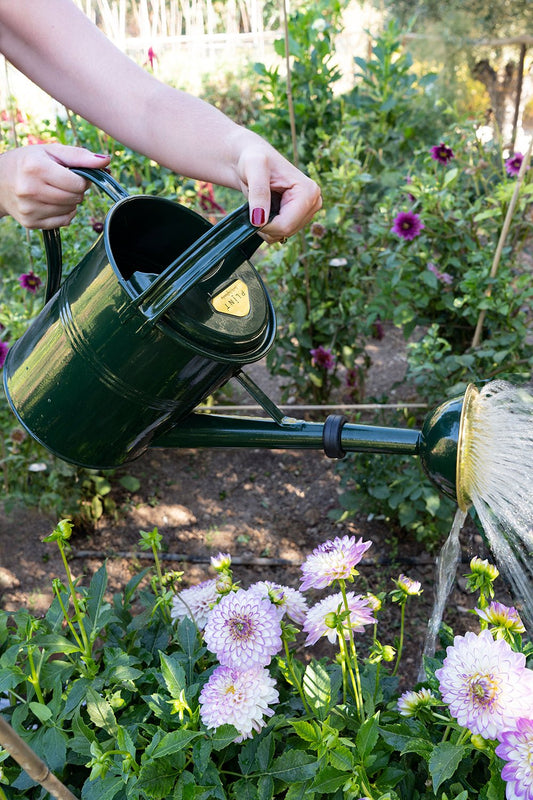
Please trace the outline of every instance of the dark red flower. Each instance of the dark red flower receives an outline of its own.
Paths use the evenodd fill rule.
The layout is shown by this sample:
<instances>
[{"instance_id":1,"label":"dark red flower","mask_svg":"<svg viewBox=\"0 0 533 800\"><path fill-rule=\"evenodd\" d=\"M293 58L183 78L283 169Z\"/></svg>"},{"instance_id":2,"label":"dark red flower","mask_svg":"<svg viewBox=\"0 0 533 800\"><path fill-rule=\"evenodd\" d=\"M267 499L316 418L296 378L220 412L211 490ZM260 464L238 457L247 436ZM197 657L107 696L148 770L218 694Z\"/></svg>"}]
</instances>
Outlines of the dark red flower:
<instances>
[{"instance_id":1,"label":"dark red flower","mask_svg":"<svg viewBox=\"0 0 533 800\"><path fill-rule=\"evenodd\" d=\"M311 349L312 364L328 372L332 371L335 366L335 358L331 350L320 345L317 348Z\"/></svg>"},{"instance_id":2,"label":"dark red flower","mask_svg":"<svg viewBox=\"0 0 533 800\"><path fill-rule=\"evenodd\" d=\"M454 154L451 148L442 142L440 144L432 147L430 151L432 158L442 164L447 164L450 160L454 158Z\"/></svg>"},{"instance_id":3,"label":"dark red flower","mask_svg":"<svg viewBox=\"0 0 533 800\"><path fill-rule=\"evenodd\" d=\"M30 272L23 274L19 276L19 282L22 287L28 291L34 294L41 285L42 283L41 279L30 269Z\"/></svg>"}]
</instances>

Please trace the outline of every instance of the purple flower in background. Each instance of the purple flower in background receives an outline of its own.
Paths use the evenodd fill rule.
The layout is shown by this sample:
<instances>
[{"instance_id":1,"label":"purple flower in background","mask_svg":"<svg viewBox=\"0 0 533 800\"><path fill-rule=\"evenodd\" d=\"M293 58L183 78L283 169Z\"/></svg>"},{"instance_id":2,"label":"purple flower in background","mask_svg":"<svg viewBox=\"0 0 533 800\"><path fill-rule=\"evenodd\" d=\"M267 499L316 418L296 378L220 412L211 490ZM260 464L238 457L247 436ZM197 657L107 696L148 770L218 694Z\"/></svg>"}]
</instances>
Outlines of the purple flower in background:
<instances>
[{"instance_id":1,"label":"purple flower in background","mask_svg":"<svg viewBox=\"0 0 533 800\"><path fill-rule=\"evenodd\" d=\"M222 665L243 670L266 666L270 663L271 659L281 648L281 627L276 606L252 589L245 590L241 589L222 597L219 603L211 610L204 632L204 640L209 650L215 654Z\"/></svg>"},{"instance_id":2,"label":"purple flower in background","mask_svg":"<svg viewBox=\"0 0 533 800\"><path fill-rule=\"evenodd\" d=\"M333 370L335 366L335 358L330 349L319 345L318 347L310 350L313 365L323 369L327 372L329 372Z\"/></svg>"},{"instance_id":3,"label":"purple flower in background","mask_svg":"<svg viewBox=\"0 0 533 800\"><path fill-rule=\"evenodd\" d=\"M509 158L505 162L505 168L509 176L516 176L519 174L520 170L524 157L522 153L516 152Z\"/></svg>"},{"instance_id":4,"label":"purple flower in background","mask_svg":"<svg viewBox=\"0 0 533 800\"><path fill-rule=\"evenodd\" d=\"M42 283L41 279L31 270L27 273L23 274L19 276L19 282L21 287L34 294L41 285Z\"/></svg>"},{"instance_id":5,"label":"purple flower in background","mask_svg":"<svg viewBox=\"0 0 533 800\"><path fill-rule=\"evenodd\" d=\"M411 211L406 212L401 212L395 217L391 232L408 241L412 240L421 233L422 229L425 227L421 220L420 216Z\"/></svg>"},{"instance_id":6,"label":"purple flower in background","mask_svg":"<svg viewBox=\"0 0 533 800\"><path fill-rule=\"evenodd\" d=\"M93 230L97 233L101 233L103 231L104 227L104 223L101 221L91 216L90 221Z\"/></svg>"},{"instance_id":7,"label":"purple flower in background","mask_svg":"<svg viewBox=\"0 0 533 800\"><path fill-rule=\"evenodd\" d=\"M4 365L9 347L7 343L3 341L0 341L0 369Z\"/></svg>"},{"instance_id":8,"label":"purple flower in background","mask_svg":"<svg viewBox=\"0 0 533 800\"><path fill-rule=\"evenodd\" d=\"M216 589L217 579L211 579L194 586L187 588L175 595L172 601L171 619L180 621L187 617L193 620L201 631L205 626L210 612L216 601L219 596Z\"/></svg>"},{"instance_id":9,"label":"purple flower in background","mask_svg":"<svg viewBox=\"0 0 533 800\"><path fill-rule=\"evenodd\" d=\"M324 542L312 551L301 566L303 576L300 587L302 591L312 588L320 589L331 585L335 580L348 579L359 573L354 569L370 546L372 542L364 542L361 537L356 543L355 537L343 536Z\"/></svg>"},{"instance_id":10,"label":"purple flower in background","mask_svg":"<svg viewBox=\"0 0 533 800\"><path fill-rule=\"evenodd\" d=\"M349 616L345 614L345 607L342 592L324 598L309 610L302 630L308 634L305 645L309 646L314 644L322 637L326 637L333 645L337 639L337 618L342 620L342 630L344 634L344 638L348 639L350 630L356 632L363 632L365 626L376 622L369 599L360 595L356 595L352 592L346 592L349 611Z\"/></svg>"},{"instance_id":11,"label":"purple flower in background","mask_svg":"<svg viewBox=\"0 0 533 800\"><path fill-rule=\"evenodd\" d=\"M431 148L430 153L432 158L442 164L447 164L450 160L454 158L454 154L451 148L442 142L438 145L436 145Z\"/></svg>"},{"instance_id":12,"label":"purple flower in background","mask_svg":"<svg viewBox=\"0 0 533 800\"><path fill-rule=\"evenodd\" d=\"M440 271L434 263L428 262L427 269L435 275L439 281L447 285L451 285L453 282L453 276L448 273L444 272L440 272Z\"/></svg>"},{"instance_id":13,"label":"purple flower in background","mask_svg":"<svg viewBox=\"0 0 533 800\"><path fill-rule=\"evenodd\" d=\"M265 724L264 716L270 717L275 713L268 705L277 702L279 698L274 681L266 669L259 667L244 671L226 666L218 666L214 671L203 688L199 698L201 719L208 729L217 728L225 724L231 724L238 730L240 735L235 741L239 742L252 736L252 731L260 731Z\"/></svg>"},{"instance_id":14,"label":"purple flower in background","mask_svg":"<svg viewBox=\"0 0 533 800\"><path fill-rule=\"evenodd\" d=\"M496 754L507 762L502 771L502 777L506 782L506 800L533 800L533 719L518 718L514 729L500 733L498 737L500 742L495 750Z\"/></svg>"},{"instance_id":15,"label":"purple flower in background","mask_svg":"<svg viewBox=\"0 0 533 800\"><path fill-rule=\"evenodd\" d=\"M488 739L495 739L501 732L512 728L519 717L533 714L533 672L526 668L524 655L513 651L504 639L494 640L489 630L485 629L478 635L472 632L454 638L454 645L449 647L442 667L434 673L439 681L442 699L449 707L450 712L463 727L469 728L471 732Z\"/></svg>"}]
</instances>

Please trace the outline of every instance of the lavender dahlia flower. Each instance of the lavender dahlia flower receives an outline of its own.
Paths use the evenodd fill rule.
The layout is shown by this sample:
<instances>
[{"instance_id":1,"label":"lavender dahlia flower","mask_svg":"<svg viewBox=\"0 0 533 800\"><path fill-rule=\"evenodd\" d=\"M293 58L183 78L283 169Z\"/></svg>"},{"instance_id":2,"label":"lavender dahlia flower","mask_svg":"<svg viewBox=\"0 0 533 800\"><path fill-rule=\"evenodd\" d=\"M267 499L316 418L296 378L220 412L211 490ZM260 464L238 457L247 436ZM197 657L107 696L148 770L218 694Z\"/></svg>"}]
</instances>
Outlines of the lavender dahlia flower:
<instances>
[{"instance_id":1,"label":"lavender dahlia flower","mask_svg":"<svg viewBox=\"0 0 533 800\"><path fill-rule=\"evenodd\" d=\"M331 628L332 619L346 611L342 594L339 592L320 601L309 610L302 630L308 634L305 645L309 646L314 644L322 637L326 637L333 645L336 641L338 634L334 622ZM349 637L350 630L354 632L363 632L365 625L376 623L372 607L368 598L348 591L347 596L348 606L350 613L349 618L343 619L342 626L345 639Z\"/></svg>"},{"instance_id":2,"label":"lavender dahlia flower","mask_svg":"<svg viewBox=\"0 0 533 800\"><path fill-rule=\"evenodd\" d=\"M257 667L243 671L226 666L218 666L214 671L203 688L199 697L201 719L208 729L217 728L224 724L231 724L238 730L240 735L235 741L239 742L246 738L251 738L253 730L259 732L265 724L264 716L270 717L275 713L268 705L278 702L279 696L274 681L265 668Z\"/></svg>"},{"instance_id":3,"label":"lavender dahlia flower","mask_svg":"<svg viewBox=\"0 0 533 800\"><path fill-rule=\"evenodd\" d=\"M217 583L217 579L211 579L191 587L187 588L175 595L172 601L171 615L172 619L180 621L187 617L193 620L200 631L205 627L210 612L216 601L219 596L216 589Z\"/></svg>"},{"instance_id":4,"label":"lavender dahlia flower","mask_svg":"<svg viewBox=\"0 0 533 800\"><path fill-rule=\"evenodd\" d=\"M397 707L400 715L407 717L414 717L420 709L426 708L440 704L429 688L423 688L418 691L405 691L400 697L397 702Z\"/></svg>"},{"instance_id":5,"label":"lavender dahlia flower","mask_svg":"<svg viewBox=\"0 0 533 800\"><path fill-rule=\"evenodd\" d=\"M343 579L348 579L359 573L354 569L370 546L372 542L364 542L361 537L356 543L355 537L343 536L324 542L312 551L301 566L303 577L300 587L302 591L312 588L320 589L328 586L336 580Z\"/></svg>"},{"instance_id":6,"label":"lavender dahlia flower","mask_svg":"<svg viewBox=\"0 0 533 800\"><path fill-rule=\"evenodd\" d=\"M401 212L395 217L391 231L393 233L407 241L411 241L418 236L425 227L421 220L420 216L411 211L406 212Z\"/></svg>"},{"instance_id":7,"label":"lavender dahlia flower","mask_svg":"<svg viewBox=\"0 0 533 800\"><path fill-rule=\"evenodd\" d=\"M308 610L307 601L301 592L291 587L282 585L269 581L260 581L250 586L250 590L256 591L262 597L268 599L272 602L278 613L278 618L281 620L285 615L298 624L303 624Z\"/></svg>"},{"instance_id":8,"label":"lavender dahlia flower","mask_svg":"<svg viewBox=\"0 0 533 800\"><path fill-rule=\"evenodd\" d=\"M476 608L475 610L478 616L487 622L491 627L491 632L495 634L496 638L501 638L507 630L511 634L517 633L521 634L525 632L525 628L517 610L513 607L509 607L496 601L492 601L485 609Z\"/></svg>"},{"instance_id":9,"label":"lavender dahlia flower","mask_svg":"<svg viewBox=\"0 0 533 800\"><path fill-rule=\"evenodd\" d=\"M204 632L204 640L209 650L216 655L222 665L242 670L266 666L270 663L271 659L281 648L281 627L277 610L273 604L253 590L240 589L223 597L210 613Z\"/></svg>"},{"instance_id":10,"label":"lavender dahlia flower","mask_svg":"<svg viewBox=\"0 0 533 800\"><path fill-rule=\"evenodd\" d=\"M487 739L496 739L499 733L513 727L518 717L533 713L533 673L526 668L524 655L513 651L504 639L494 640L489 630L483 630L479 635L469 631L463 636L455 636L453 646L447 647L447 654L442 667L434 673L439 681L442 699L449 707L450 712L462 726Z\"/></svg>"},{"instance_id":11,"label":"lavender dahlia flower","mask_svg":"<svg viewBox=\"0 0 533 800\"><path fill-rule=\"evenodd\" d=\"M507 762L502 771L502 777L506 782L506 800L533 800L533 719L519 718L513 730L505 731L499 734L499 743L495 750L498 756Z\"/></svg>"}]
</instances>

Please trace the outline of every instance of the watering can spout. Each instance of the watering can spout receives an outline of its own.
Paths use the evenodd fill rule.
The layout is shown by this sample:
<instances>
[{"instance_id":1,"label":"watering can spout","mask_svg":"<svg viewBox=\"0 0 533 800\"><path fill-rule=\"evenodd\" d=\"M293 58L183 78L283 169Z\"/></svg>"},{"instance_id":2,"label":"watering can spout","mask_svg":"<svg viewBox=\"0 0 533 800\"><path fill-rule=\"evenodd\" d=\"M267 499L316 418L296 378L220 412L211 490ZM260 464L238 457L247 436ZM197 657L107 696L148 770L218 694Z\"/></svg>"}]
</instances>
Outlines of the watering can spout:
<instances>
[{"instance_id":1,"label":"watering can spout","mask_svg":"<svg viewBox=\"0 0 533 800\"><path fill-rule=\"evenodd\" d=\"M342 458L349 453L374 453L419 456L425 472L436 487L456 502L461 495L458 488L463 408L463 396L445 402L425 417L422 429L384 427L349 423L344 415L331 415L323 423L284 417L270 419L196 412L183 419L180 424L152 442L153 447L191 448L214 447L227 448L240 447L279 449L323 450L329 458Z\"/></svg>"}]
</instances>

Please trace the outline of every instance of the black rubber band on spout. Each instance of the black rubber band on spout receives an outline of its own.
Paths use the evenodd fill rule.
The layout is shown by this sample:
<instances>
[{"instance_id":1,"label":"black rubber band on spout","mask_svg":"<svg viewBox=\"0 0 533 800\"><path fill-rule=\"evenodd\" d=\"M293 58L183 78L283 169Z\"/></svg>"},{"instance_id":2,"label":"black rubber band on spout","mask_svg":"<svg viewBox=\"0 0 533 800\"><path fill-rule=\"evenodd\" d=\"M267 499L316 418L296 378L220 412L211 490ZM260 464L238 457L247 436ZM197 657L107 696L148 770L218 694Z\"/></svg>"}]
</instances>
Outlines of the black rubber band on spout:
<instances>
[{"instance_id":1,"label":"black rubber band on spout","mask_svg":"<svg viewBox=\"0 0 533 800\"><path fill-rule=\"evenodd\" d=\"M341 444L342 430L344 425L347 421L347 417L343 415L329 415L324 424L322 438L324 451L327 457L332 458L341 459L345 457L346 453L343 449Z\"/></svg>"}]
</instances>

